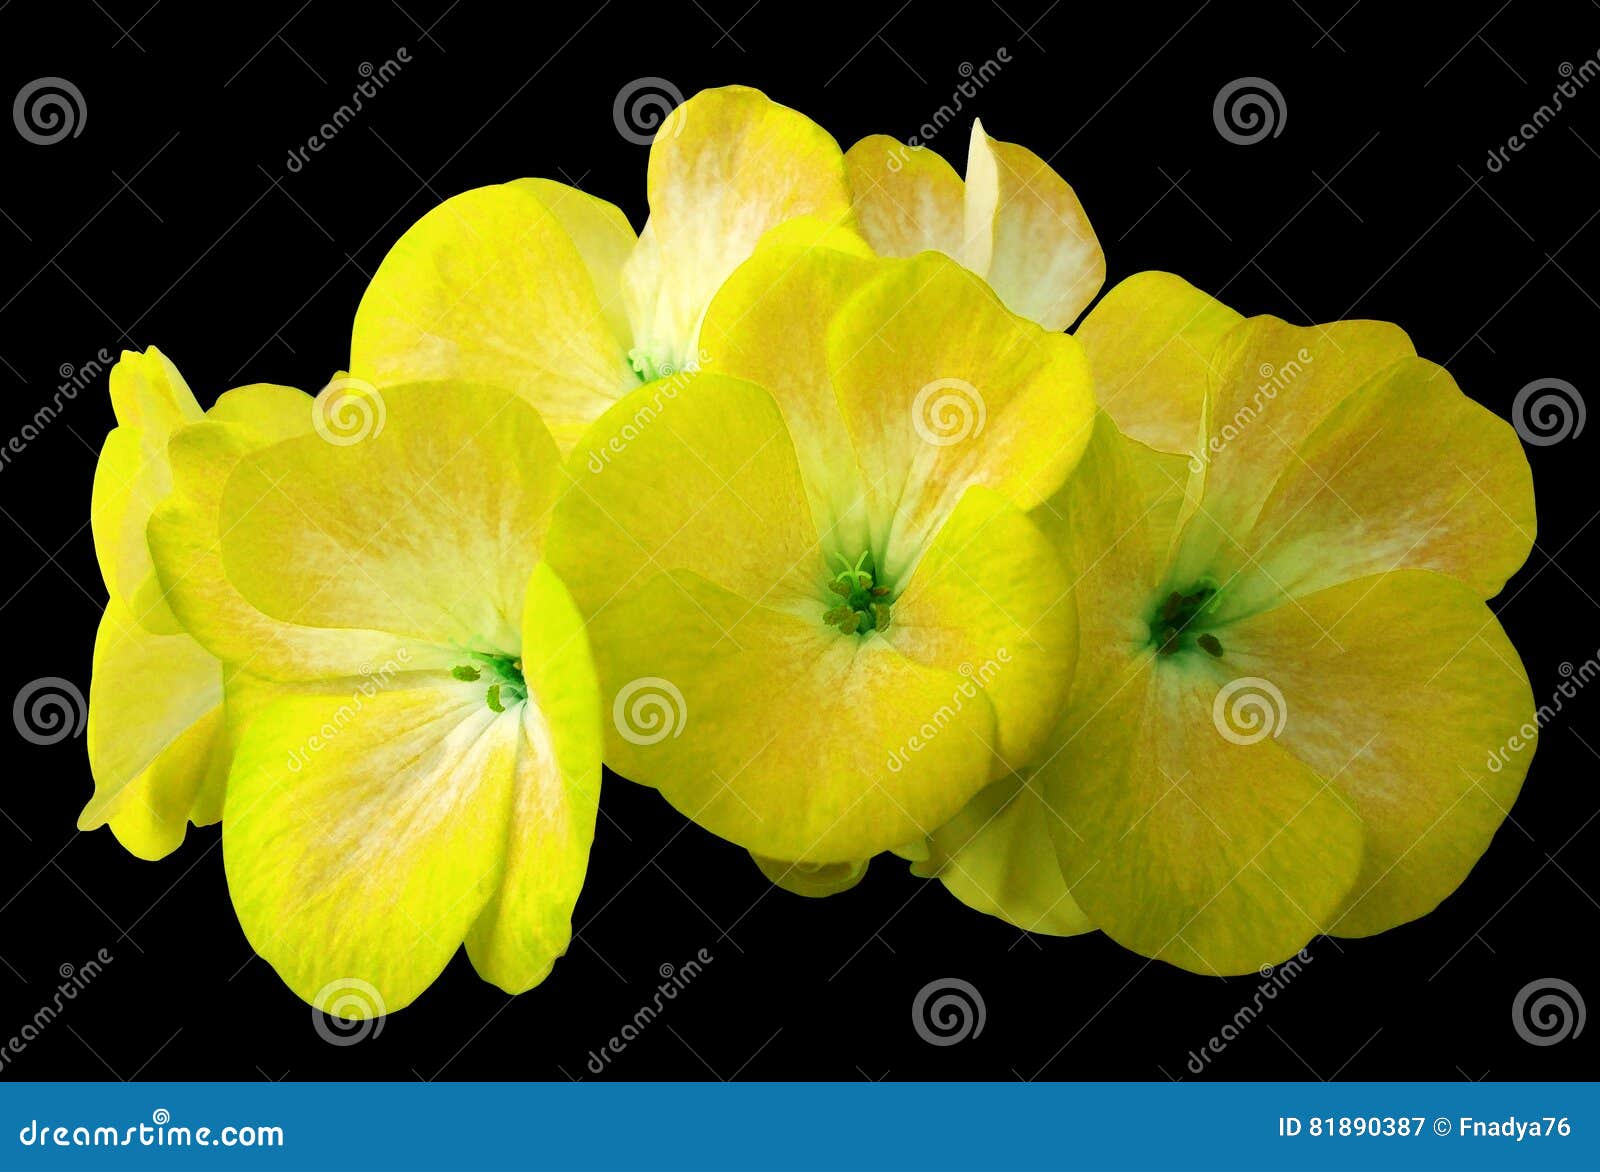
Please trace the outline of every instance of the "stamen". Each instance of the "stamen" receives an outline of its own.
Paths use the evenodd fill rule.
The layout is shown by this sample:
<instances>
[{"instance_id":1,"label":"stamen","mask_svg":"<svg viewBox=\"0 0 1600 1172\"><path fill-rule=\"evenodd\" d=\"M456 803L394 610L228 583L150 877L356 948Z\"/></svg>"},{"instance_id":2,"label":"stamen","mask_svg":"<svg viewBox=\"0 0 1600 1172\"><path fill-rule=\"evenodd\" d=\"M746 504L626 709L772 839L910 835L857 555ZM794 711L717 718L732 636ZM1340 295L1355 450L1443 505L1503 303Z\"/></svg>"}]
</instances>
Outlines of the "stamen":
<instances>
[{"instance_id":1,"label":"stamen","mask_svg":"<svg viewBox=\"0 0 1600 1172\"><path fill-rule=\"evenodd\" d=\"M481 681L487 672L491 681L486 689L485 700L488 707L496 713L504 712L508 704L522 703L528 696L521 657L479 652L462 648L463 653L477 662L454 665L450 672L454 679L468 683Z\"/></svg>"},{"instance_id":2,"label":"stamen","mask_svg":"<svg viewBox=\"0 0 1600 1172\"><path fill-rule=\"evenodd\" d=\"M864 634L870 631L888 629L891 622L891 587L877 581L875 564L870 550L865 550L852 562L842 555L835 555L841 568L827 584L830 593L843 599L844 603L832 605L822 616L827 625L836 627L844 634Z\"/></svg>"},{"instance_id":3,"label":"stamen","mask_svg":"<svg viewBox=\"0 0 1600 1172\"><path fill-rule=\"evenodd\" d=\"M1206 613L1215 601L1216 586L1201 582L1188 591L1172 591L1163 601L1149 622L1151 640L1159 655L1172 655L1190 645L1198 647L1213 657L1222 657L1224 649L1218 637L1211 631L1196 633L1204 624Z\"/></svg>"}]
</instances>

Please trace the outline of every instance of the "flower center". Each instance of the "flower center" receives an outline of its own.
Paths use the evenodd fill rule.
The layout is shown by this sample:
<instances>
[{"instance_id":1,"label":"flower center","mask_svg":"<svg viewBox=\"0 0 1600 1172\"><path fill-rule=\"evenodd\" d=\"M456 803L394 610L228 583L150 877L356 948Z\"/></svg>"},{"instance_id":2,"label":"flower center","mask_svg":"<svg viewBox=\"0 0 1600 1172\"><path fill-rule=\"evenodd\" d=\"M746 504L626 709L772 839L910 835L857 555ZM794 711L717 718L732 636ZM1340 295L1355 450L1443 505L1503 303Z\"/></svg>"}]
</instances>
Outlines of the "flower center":
<instances>
[{"instance_id":1,"label":"flower center","mask_svg":"<svg viewBox=\"0 0 1600 1172\"><path fill-rule=\"evenodd\" d=\"M527 697L527 688L522 669L522 661L518 656L468 651L464 653L474 662L455 665L451 671L452 677L464 682L487 680L486 701L488 707L495 712L504 712L507 705L524 702Z\"/></svg>"},{"instance_id":2,"label":"flower center","mask_svg":"<svg viewBox=\"0 0 1600 1172\"><path fill-rule=\"evenodd\" d=\"M1214 657L1220 657L1224 650L1216 634L1203 630L1207 611L1216 598L1217 588L1210 582L1200 582L1185 591L1172 591L1161 603L1149 619L1151 642L1159 655L1171 655L1181 650L1197 647Z\"/></svg>"},{"instance_id":3,"label":"flower center","mask_svg":"<svg viewBox=\"0 0 1600 1172\"><path fill-rule=\"evenodd\" d=\"M828 600L834 604L823 616L824 622L846 634L853 634L887 630L891 620L890 586L878 582L871 551L861 553L853 563L840 554L839 559L842 569L828 582L828 590L841 601Z\"/></svg>"}]
</instances>

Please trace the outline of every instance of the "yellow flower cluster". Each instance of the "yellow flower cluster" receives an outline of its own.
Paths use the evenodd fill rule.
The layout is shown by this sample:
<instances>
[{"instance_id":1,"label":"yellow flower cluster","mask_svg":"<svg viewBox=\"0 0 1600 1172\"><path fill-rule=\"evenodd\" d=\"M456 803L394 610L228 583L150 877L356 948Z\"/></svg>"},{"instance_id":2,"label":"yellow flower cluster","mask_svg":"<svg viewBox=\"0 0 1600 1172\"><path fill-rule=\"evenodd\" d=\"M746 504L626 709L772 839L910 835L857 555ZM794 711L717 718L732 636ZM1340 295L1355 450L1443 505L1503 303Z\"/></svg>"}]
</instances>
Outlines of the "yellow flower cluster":
<instances>
[{"instance_id":1,"label":"yellow flower cluster","mask_svg":"<svg viewBox=\"0 0 1600 1172\"><path fill-rule=\"evenodd\" d=\"M1384 322L1295 326L1243 317L1173 275L1143 272L1100 294L1105 258L1073 189L1034 153L973 129L964 178L935 154L874 135L843 153L823 128L751 89L701 92L661 125L648 160L649 220L637 236L616 206L551 180L522 179L450 197L397 240L355 311L349 367L316 396L269 384L227 390L205 411L161 352L126 353L110 377L116 420L96 471L91 520L109 599L96 645L88 737L96 791L81 818L147 859L174 851L189 825L221 821L229 891L248 940L302 998L360 979L393 1011L423 992L462 944L482 977L513 993L541 982L568 944L597 814L602 762L742 848L779 887L817 897L845 890L888 851L971 907L1040 933L1104 932L1131 949L1204 974L1243 973L1293 954L1314 934L1368 935L1425 914L1461 882L1514 802L1531 752L1486 772L1485 755L1528 721L1533 701L1517 655L1486 603L1526 558L1535 532L1531 480L1515 435Z\"/></svg>"}]
</instances>

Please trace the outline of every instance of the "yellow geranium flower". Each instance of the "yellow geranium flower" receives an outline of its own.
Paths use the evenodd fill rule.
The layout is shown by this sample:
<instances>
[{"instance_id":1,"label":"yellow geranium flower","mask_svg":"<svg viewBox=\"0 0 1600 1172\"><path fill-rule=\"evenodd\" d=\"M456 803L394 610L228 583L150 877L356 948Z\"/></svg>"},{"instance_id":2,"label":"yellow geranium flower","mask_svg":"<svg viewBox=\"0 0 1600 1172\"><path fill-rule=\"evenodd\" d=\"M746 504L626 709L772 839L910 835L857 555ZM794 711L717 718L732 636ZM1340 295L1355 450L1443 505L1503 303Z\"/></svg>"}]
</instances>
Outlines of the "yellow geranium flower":
<instances>
[{"instance_id":1,"label":"yellow geranium flower","mask_svg":"<svg viewBox=\"0 0 1600 1172\"><path fill-rule=\"evenodd\" d=\"M146 859L162 858L182 844L188 824L207 825L220 819L232 731L244 706L260 690L245 676L236 680L230 704L224 705L224 679L232 672L187 633L170 607L152 561L145 530L152 511L171 491L170 437L205 418L239 437L240 444L258 444L311 428L310 397L295 389L262 384L227 391L204 413L176 367L154 346L143 353L125 352L110 373L109 389L118 425L108 434L97 464L91 504L91 521L97 555L109 596L95 642L86 740L96 791L77 821L83 831L106 825L129 852Z\"/></svg>"},{"instance_id":2,"label":"yellow geranium flower","mask_svg":"<svg viewBox=\"0 0 1600 1172\"><path fill-rule=\"evenodd\" d=\"M1105 280L1105 257L1083 208L1072 188L1043 160L1023 146L991 139L975 119L970 136L965 183L942 157L926 147L912 147L880 134L861 139L846 153L846 165L860 232L881 256L908 257L925 250L942 251L985 279L1009 309L1052 330L1066 329L1093 300Z\"/></svg>"},{"instance_id":3,"label":"yellow geranium flower","mask_svg":"<svg viewBox=\"0 0 1600 1172\"><path fill-rule=\"evenodd\" d=\"M1040 867L1041 883L1061 883L1094 924L1131 949L1201 973L1245 973L1290 956L1315 934L1370 935L1425 914L1456 888L1486 847L1517 795L1531 752L1490 771L1484 761L1533 716L1528 677L1486 600L1528 555L1536 528L1530 473L1512 428L1463 395L1445 370L1416 356L1407 336L1388 323L1353 321L1298 328L1271 317L1244 318L1173 276L1147 272L1113 289L1079 329L1106 413L1073 480L1035 515L1067 558L1080 605L1080 653L1070 706L1029 786L1045 798L1038 815L1057 845L1060 875Z\"/></svg>"},{"instance_id":4,"label":"yellow geranium flower","mask_svg":"<svg viewBox=\"0 0 1600 1172\"><path fill-rule=\"evenodd\" d=\"M936 252L905 260L881 260L853 233L798 221L771 237L712 300L702 331L706 369L636 390L601 417L566 464L572 484L558 505L548 552L589 621L604 701L611 711L606 761L625 777L656 787L681 812L754 853L769 875L834 890L858 877L859 860L928 834L1006 768L1035 754L1066 693L1075 627L1068 584L1048 543L1023 513L1056 491L1087 441L1092 410L1087 368L1076 342L1012 315L979 278Z\"/></svg>"},{"instance_id":5,"label":"yellow geranium flower","mask_svg":"<svg viewBox=\"0 0 1600 1172\"><path fill-rule=\"evenodd\" d=\"M698 364L698 327L712 295L770 228L802 214L844 224L851 214L843 157L834 139L809 119L749 88L735 86L699 92L663 120L652 143L648 169L649 221L637 238L619 208L569 186L545 179L523 179L455 195L426 214L401 237L377 270L356 314L352 346L352 374L378 384L444 378L495 384L517 390L538 408L564 451L599 414L642 382Z\"/></svg>"},{"instance_id":6,"label":"yellow geranium flower","mask_svg":"<svg viewBox=\"0 0 1600 1172\"><path fill-rule=\"evenodd\" d=\"M247 938L297 994L317 1005L354 980L371 986L356 1015L394 1011L424 991L462 943L482 976L512 993L539 983L569 943L571 913L585 874L597 807L600 764L599 698L581 621L565 589L538 559L557 482L558 450L536 410L508 391L462 384L401 384L376 393L339 379L318 397L318 418L362 417L357 430L322 428L263 447L244 448L228 429L205 422L183 430L171 443L175 489L148 526L157 565L179 620L211 653L277 682L281 693L260 707L243 731L227 781L223 846L230 891Z\"/></svg>"}]
</instances>

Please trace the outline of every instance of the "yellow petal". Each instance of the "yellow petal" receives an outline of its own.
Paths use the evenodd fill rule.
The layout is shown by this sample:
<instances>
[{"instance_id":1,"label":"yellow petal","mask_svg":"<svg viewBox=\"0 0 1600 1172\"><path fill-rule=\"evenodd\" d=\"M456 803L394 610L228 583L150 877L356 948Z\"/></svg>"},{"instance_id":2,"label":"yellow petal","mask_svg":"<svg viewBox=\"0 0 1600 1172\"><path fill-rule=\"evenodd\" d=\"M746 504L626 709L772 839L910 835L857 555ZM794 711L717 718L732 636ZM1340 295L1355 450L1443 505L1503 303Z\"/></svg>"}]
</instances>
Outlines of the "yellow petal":
<instances>
[{"instance_id":1,"label":"yellow petal","mask_svg":"<svg viewBox=\"0 0 1600 1172\"><path fill-rule=\"evenodd\" d=\"M609 216L575 192L559 216L527 185L509 184L475 189L451 198L426 214L401 237L379 267L358 308L353 329L351 374L382 386L418 381L443 380L497 385L523 395L539 410L564 450L592 420L637 382L624 344L613 329L585 259L601 265L607 245L589 233ZM581 246L567 230L569 222L585 233Z\"/></svg>"},{"instance_id":2,"label":"yellow petal","mask_svg":"<svg viewBox=\"0 0 1600 1172\"><path fill-rule=\"evenodd\" d=\"M165 573L174 574L173 597L191 630L219 656L277 679L313 679L359 671L408 653L407 669L451 665L453 647L483 650L516 646L526 580L538 557L556 477L556 447L535 411L522 399L496 388L414 383L363 397L368 426L359 442L331 442L315 432L242 453L216 428L196 428L173 445L189 491L151 523ZM226 480L214 509L205 501L206 485Z\"/></svg>"},{"instance_id":3,"label":"yellow petal","mask_svg":"<svg viewBox=\"0 0 1600 1172\"><path fill-rule=\"evenodd\" d=\"M846 636L822 623L820 600L809 617L781 613L681 573L657 576L641 589L593 617L590 628L602 690L613 719L607 727L607 763L621 775L656 788L684 815L759 856L812 863L851 863L926 835L947 820L988 781L995 734L993 708L980 687L958 672L925 667L905 657L881 636Z\"/></svg>"},{"instance_id":4,"label":"yellow petal","mask_svg":"<svg viewBox=\"0 0 1600 1172\"><path fill-rule=\"evenodd\" d=\"M957 673L988 696L995 710L997 730L992 771L996 774L1033 765L1067 701L1076 649L1077 620L1070 579L1046 536L1001 495L983 487L969 488L893 602L891 624L884 635L895 648L917 662Z\"/></svg>"},{"instance_id":5,"label":"yellow petal","mask_svg":"<svg viewBox=\"0 0 1600 1172\"><path fill-rule=\"evenodd\" d=\"M436 684L279 699L257 715L244 733L229 779L222 840L230 893L246 937L298 996L317 1005L337 981L362 981L376 990L370 1013L392 1012L410 1003L440 973L502 881L514 793L534 751L526 746L521 705L496 714L484 704L483 687L442 678Z\"/></svg>"},{"instance_id":6,"label":"yellow petal","mask_svg":"<svg viewBox=\"0 0 1600 1172\"><path fill-rule=\"evenodd\" d=\"M1049 821L1058 817L1044 801L1036 786L1015 775L988 786L929 840L930 857L912 867L917 874L936 875L950 892L967 906L1031 932L1062 936L1079 935L1095 927L1072 897L1058 863Z\"/></svg>"},{"instance_id":7,"label":"yellow petal","mask_svg":"<svg viewBox=\"0 0 1600 1172\"><path fill-rule=\"evenodd\" d=\"M1333 924L1362 866L1363 826L1340 790L1269 737L1227 736L1212 718L1217 699L1232 682L1223 667L1185 654L1160 663L1147 652L1127 658L1125 676L1109 694L1091 698L1065 730L1059 750L1040 771L1046 799L1061 821L1051 824L1063 872L1078 903L1095 924L1128 948L1196 972L1217 975L1243 974L1283 960Z\"/></svg>"},{"instance_id":8,"label":"yellow petal","mask_svg":"<svg viewBox=\"0 0 1600 1172\"><path fill-rule=\"evenodd\" d=\"M205 824L226 773L227 757L223 710L222 665L187 634L156 635L142 626L115 596L107 604L96 639L87 734L95 794L78 819L79 829L90 830L109 822L119 841L132 853L147 860L163 857L182 843L189 821Z\"/></svg>"},{"instance_id":9,"label":"yellow petal","mask_svg":"<svg viewBox=\"0 0 1600 1172\"><path fill-rule=\"evenodd\" d=\"M631 345L631 330L621 289L621 269L637 243L637 236L620 208L571 186L546 179L526 178L510 182L507 186L531 192L560 223L578 250L591 279L605 318L617 340L626 347Z\"/></svg>"},{"instance_id":10,"label":"yellow petal","mask_svg":"<svg viewBox=\"0 0 1600 1172\"><path fill-rule=\"evenodd\" d=\"M823 598L827 573L810 517L793 447L776 403L762 388L718 374L682 374L639 388L599 420L564 466L570 482L558 503L545 554L586 615L593 616L661 572L684 568L754 601L790 602Z\"/></svg>"},{"instance_id":11,"label":"yellow petal","mask_svg":"<svg viewBox=\"0 0 1600 1172\"><path fill-rule=\"evenodd\" d=\"M830 223L843 223L850 217L850 198L842 153L831 136L804 116L744 86L704 90L676 108L657 130L650 153L648 183L650 215L636 251L624 267L623 284L636 344L654 366L681 370L695 363L701 319L717 288L752 251L769 228L798 216L814 216Z\"/></svg>"},{"instance_id":12,"label":"yellow petal","mask_svg":"<svg viewBox=\"0 0 1600 1172\"><path fill-rule=\"evenodd\" d=\"M939 251L958 260L964 260L965 224L965 183L939 154L924 147L910 147L886 135L872 135L852 145L845 157L856 217L862 234L882 257L909 257L926 250Z\"/></svg>"},{"instance_id":13,"label":"yellow petal","mask_svg":"<svg viewBox=\"0 0 1600 1172\"><path fill-rule=\"evenodd\" d=\"M1460 578L1484 598L1495 595L1528 555L1536 528L1532 479L1520 442L1510 425L1460 393L1445 369L1420 359L1401 359L1340 403L1298 449L1297 459L1285 469L1242 548L1223 549L1218 579L1242 570L1227 590L1226 612L1245 615L1334 584L1397 569L1426 569Z\"/></svg>"},{"instance_id":14,"label":"yellow petal","mask_svg":"<svg viewBox=\"0 0 1600 1172\"><path fill-rule=\"evenodd\" d=\"M1058 488L1079 457L1092 431L1093 403L1087 364L1076 343L1010 314L981 281L949 259L932 253L895 264L853 296L831 325L828 340L829 366L867 488L873 545L884 552L883 566L892 578L905 572L969 486L984 485L1000 492L1022 509L1032 508Z\"/></svg>"},{"instance_id":15,"label":"yellow petal","mask_svg":"<svg viewBox=\"0 0 1600 1172\"><path fill-rule=\"evenodd\" d=\"M522 668L530 695L518 750L517 776L505 845L505 866L501 883L466 937L467 952L479 974L507 992L518 993L540 983L570 943L572 912L586 873L598 805L602 739L598 687L581 617L563 585L542 562L530 578L523 615Z\"/></svg>"},{"instance_id":16,"label":"yellow petal","mask_svg":"<svg viewBox=\"0 0 1600 1172\"><path fill-rule=\"evenodd\" d=\"M974 119L967 162L965 211L967 262L986 278L1008 308L1052 331L1065 330L1089 304L1103 284L1106 270L1103 252L1074 190L1043 160L1025 147L991 139Z\"/></svg>"},{"instance_id":17,"label":"yellow petal","mask_svg":"<svg viewBox=\"0 0 1600 1172\"><path fill-rule=\"evenodd\" d=\"M851 295L885 268L854 235L839 229L826 230L814 219L792 221L769 234L752 258L739 267L717 293L707 313L701 336L708 369L753 382L770 392L780 408L798 458L818 532L835 531L840 545L862 544L866 538L859 521L860 476L854 460L849 457L851 439L827 366L827 328Z\"/></svg>"},{"instance_id":18,"label":"yellow petal","mask_svg":"<svg viewBox=\"0 0 1600 1172\"><path fill-rule=\"evenodd\" d=\"M201 417L201 410L177 368L153 346L143 354L126 350L109 374L110 394L119 425L106 438L96 467L91 503L91 521L97 557L107 589L125 602L132 616L154 634L176 634L183 630L164 599L145 537L145 526L151 512L171 488L171 474L166 455L167 442L173 431Z\"/></svg>"},{"instance_id":19,"label":"yellow petal","mask_svg":"<svg viewBox=\"0 0 1600 1172\"><path fill-rule=\"evenodd\" d=\"M1338 406L1394 363L1416 357L1408 338L1398 327L1383 322L1355 320L1308 327L1293 326L1269 315L1247 319L1223 336L1212 359L1215 370L1206 403L1205 490L1198 515L1190 522L1177 567L1178 577L1194 580L1215 560L1218 551L1244 539L1259 517L1274 484L1299 463L1299 449Z\"/></svg>"},{"instance_id":20,"label":"yellow petal","mask_svg":"<svg viewBox=\"0 0 1600 1172\"><path fill-rule=\"evenodd\" d=\"M1087 353L1093 371L1098 402L1125 434L1156 449L1188 455L1204 447L1204 399L1209 385L1225 373L1217 364L1216 350L1226 333L1244 319L1234 311L1173 274L1153 271L1134 274L1110 290L1074 333Z\"/></svg>"},{"instance_id":21,"label":"yellow petal","mask_svg":"<svg viewBox=\"0 0 1600 1172\"><path fill-rule=\"evenodd\" d=\"M1366 856L1350 902L1333 930L1342 935L1369 935L1426 914L1458 886L1486 848L1515 800L1532 757L1538 729L1527 675L1502 628L1471 587L1446 576L1419 571L1402 571L1338 585L1222 629L1227 661L1271 680L1284 696L1288 717L1278 743L1332 781L1365 825Z\"/></svg>"},{"instance_id":22,"label":"yellow petal","mask_svg":"<svg viewBox=\"0 0 1600 1172\"><path fill-rule=\"evenodd\" d=\"M776 886L791 893L809 898L822 898L853 889L864 878L870 860L865 859L848 862L826 863L807 863L778 860L752 854L751 858L761 872Z\"/></svg>"},{"instance_id":23,"label":"yellow petal","mask_svg":"<svg viewBox=\"0 0 1600 1172\"><path fill-rule=\"evenodd\" d=\"M150 347L144 352L124 351L109 375L109 393L119 426L134 428L153 436L165 436L182 424L199 420L202 412L191 390L173 363L158 348Z\"/></svg>"}]
</instances>

